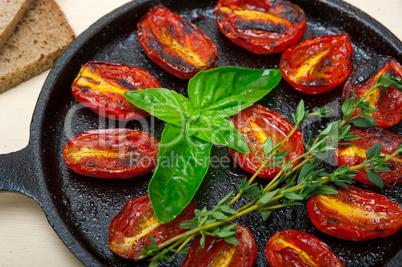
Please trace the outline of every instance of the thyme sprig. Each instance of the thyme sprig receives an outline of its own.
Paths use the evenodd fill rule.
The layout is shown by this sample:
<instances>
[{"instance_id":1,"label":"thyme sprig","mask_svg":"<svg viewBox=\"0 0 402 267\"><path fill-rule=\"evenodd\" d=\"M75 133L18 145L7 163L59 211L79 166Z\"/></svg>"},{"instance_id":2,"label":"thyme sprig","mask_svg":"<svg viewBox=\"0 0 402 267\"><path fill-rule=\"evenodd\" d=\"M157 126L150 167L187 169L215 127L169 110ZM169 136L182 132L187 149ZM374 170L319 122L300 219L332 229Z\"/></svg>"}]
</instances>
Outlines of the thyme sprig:
<instances>
[{"instance_id":1,"label":"thyme sprig","mask_svg":"<svg viewBox=\"0 0 402 267\"><path fill-rule=\"evenodd\" d=\"M152 237L149 246L145 248L139 259L152 257L150 266L155 266L159 260L172 260L165 255L170 252L181 254L187 252L186 246L195 236L200 235L200 249L205 242L205 236L222 237L227 243L238 244L236 237L236 224L227 224L240 217L255 211L260 211L263 220L267 220L273 210L295 205L303 205L303 201L316 194L337 194L338 192L335 188L327 184L332 183L340 187L347 188L352 183L357 170L366 170L369 180L379 187L383 188L383 182L377 172L385 172L390 171L386 162L402 152L402 145L392 154L386 157L381 155L382 143L375 145L366 151L366 159L360 164L352 167L340 166L328 174L316 161L325 158L327 153L334 150L340 145L350 145L350 141L358 139L350 130L352 125L360 127L371 127L377 125L370 115L379 110L370 107L370 103L366 99L374 89L393 87L402 92L402 80L398 78L391 78L389 74L379 77L376 84L358 99L353 91L353 99L346 99L341 108L343 115L342 119L332 122L313 139L311 133L305 146L307 151L294 160L286 161L288 151L279 149L295 132L306 119L313 116L328 117L333 111L326 107L316 108L311 112L305 109L303 100L298 104L295 114L291 114L294 126L290 133L280 143L274 144L269 136L263 144L263 150L266 155L266 159L262 165L249 180L243 179L238 189L238 193L231 192L218 202L216 206L211 210L204 208L200 210L196 209L194 218L181 223L180 227L188 230L156 247ZM253 182L261 170L267 166L282 166L278 174L264 187ZM235 211L231 206L240 198L253 198L249 202Z\"/></svg>"}]
</instances>

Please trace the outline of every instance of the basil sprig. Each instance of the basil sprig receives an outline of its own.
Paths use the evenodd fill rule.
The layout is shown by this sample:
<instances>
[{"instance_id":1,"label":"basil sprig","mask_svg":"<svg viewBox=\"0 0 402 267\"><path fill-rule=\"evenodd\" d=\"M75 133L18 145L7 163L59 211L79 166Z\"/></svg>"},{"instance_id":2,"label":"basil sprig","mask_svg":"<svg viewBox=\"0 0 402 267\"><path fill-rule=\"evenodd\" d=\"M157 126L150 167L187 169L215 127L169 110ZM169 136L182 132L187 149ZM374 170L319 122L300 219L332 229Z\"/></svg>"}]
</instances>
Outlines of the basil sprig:
<instances>
[{"instance_id":1,"label":"basil sprig","mask_svg":"<svg viewBox=\"0 0 402 267\"><path fill-rule=\"evenodd\" d=\"M243 109L249 107L269 93L280 81L281 75L279 70L256 70L237 67L222 67L200 72L191 79L188 84L188 99L172 90L161 88L126 92L125 96L128 101L159 119L167 122L160 141L158 157L158 164L148 187L148 192L155 214L160 222L166 223L172 220L187 206L194 196L209 168L210 153L213 144L226 146L244 153L249 153L247 142L226 117L237 114Z\"/></svg>"}]
</instances>

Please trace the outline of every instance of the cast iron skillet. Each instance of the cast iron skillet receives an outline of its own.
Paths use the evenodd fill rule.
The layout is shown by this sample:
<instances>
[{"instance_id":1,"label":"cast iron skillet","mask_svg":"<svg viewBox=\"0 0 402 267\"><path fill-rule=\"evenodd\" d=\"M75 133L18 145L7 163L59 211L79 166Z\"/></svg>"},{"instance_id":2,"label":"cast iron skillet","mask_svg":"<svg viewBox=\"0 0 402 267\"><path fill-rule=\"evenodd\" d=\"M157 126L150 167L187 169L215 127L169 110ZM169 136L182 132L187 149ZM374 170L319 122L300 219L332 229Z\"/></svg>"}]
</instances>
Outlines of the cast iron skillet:
<instances>
[{"instance_id":1,"label":"cast iron skillet","mask_svg":"<svg viewBox=\"0 0 402 267\"><path fill-rule=\"evenodd\" d=\"M225 38L216 28L212 10L217 1L171 0L161 1L136 0L114 11L98 21L74 41L59 59L48 76L37 103L30 128L30 141L27 147L20 151L0 156L0 190L21 192L39 202L49 222L66 245L83 263L89 266L124 266L133 265L132 261L123 260L110 251L107 244L109 222L128 200L147 192L147 184L151 174L129 180L104 180L86 177L74 173L67 168L62 157L62 151L68 139L88 129L101 128L128 127L151 132L159 139L164 123L152 118L124 123L100 118L90 110L79 105L71 94L70 87L81 66L89 60L104 60L142 67L158 78L163 87L173 89L185 95L187 82L176 78L160 69L147 58L138 44L135 29L138 19L157 3L161 2L170 9L193 21L216 43L219 53L218 66L228 65L255 68L278 68L279 55L257 56L237 47ZM304 207L295 207L274 212L267 222L262 222L258 214L252 214L236 221L249 227L255 236L260 252L255 266L267 266L263 251L268 238L278 231L289 229L297 229L314 235L330 245L333 251L346 262L346 266L379 266L385 264L396 267L402 263L402 230L388 238L359 243L341 241L318 232L310 222ZM402 43L385 28L366 14L339 0L293 0L304 9L308 17L308 28L305 38L313 34L320 35L348 32L354 47L354 65L375 54L391 55L402 63ZM231 161L226 148L214 147L212 155L229 164L227 168L212 166L196 197L199 207L206 206L210 208L224 195L236 188L243 176L250 176ZM327 104L338 111L330 120L339 118L339 102L342 88L317 96L302 95L291 88L285 81L260 103L288 117L300 99L304 98L309 109ZM381 191L395 202L402 203L402 186ZM327 121L305 123L302 127L303 134L321 129ZM398 135L402 135L402 127L398 125L390 130ZM175 262L161 265L180 265L182 258L178 258ZM322 163L331 170L332 164ZM259 179L263 185L267 180Z\"/></svg>"}]
</instances>

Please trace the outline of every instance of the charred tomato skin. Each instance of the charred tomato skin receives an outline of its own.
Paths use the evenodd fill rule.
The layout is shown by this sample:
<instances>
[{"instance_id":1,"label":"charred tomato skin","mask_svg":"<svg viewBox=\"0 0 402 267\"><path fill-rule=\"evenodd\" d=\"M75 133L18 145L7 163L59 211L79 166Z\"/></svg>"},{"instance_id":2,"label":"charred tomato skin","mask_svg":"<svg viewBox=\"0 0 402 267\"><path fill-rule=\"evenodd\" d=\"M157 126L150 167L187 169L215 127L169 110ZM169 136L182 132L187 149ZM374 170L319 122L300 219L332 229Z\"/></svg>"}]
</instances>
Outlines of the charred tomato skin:
<instances>
[{"instance_id":1,"label":"charred tomato skin","mask_svg":"<svg viewBox=\"0 0 402 267\"><path fill-rule=\"evenodd\" d=\"M68 141L63 151L63 156L68 167L75 172L87 176L102 178L108 178L125 179L135 177L146 173L150 171L156 166L159 141L148 133L137 130L117 128L115 129L98 129L85 132Z\"/></svg>"},{"instance_id":2,"label":"charred tomato skin","mask_svg":"<svg viewBox=\"0 0 402 267\"><path fill-rule=\"evenodd\" d=\"M266 246L265 251L268 262L271 267L294 266L306 267L311 266L323 266L340 267L345 266L344 261L336 256L332 251L328 245L314 236L297 230L286 230L277 233L270 238Z\"/></svg>"},{"instance_id":3,"label":"charred tomato skin","mask_svg":"<svg viewBox=\"0 0 402 267\"><path fill-rule=\"evenodd\" d=\"M139 42L148 57L156 64L168 72L177 77L183 79L190 79L197 73L202 70L208 70L214 68L218 59L218 53L215 44L197 27L190 22L179 15L160 5L158 5L141 18L137 25L137 33Z\"/></svg>"},{"instance_id":4,"label":"charred tomato skin","mask_svg":"<svg viewBox=\"0 0 402 267\"><path fill-rule=\"evenodd\" d=\"M128 120L140 119L149 116L147 112L138 108L125 99L124 92L136 90L141 90L149 88L160 88L161 86L156 78L146 71L140 68L126 65L109 62L95 61L90 61L82 66L72 85L72 94L79 102L93 110L96 114L110 119L127 121Z\"/></svg>"},{"instance_id":5,"label":"charred tomato skin","mask_svg":"<svg viewBox=\"0 0 402 267\"><path fill-rule=\"evenodd\" d=\"M283 1L267 0L263 1L259 0L220 0L215 8L216 22L218 29L231 41L235 44L257 54L267 54L280 53L290 46L298 42L303 36L306 30L306 16L303 10L298 6L288 1Z\"/></svg>"},{"instance_id":6,"label":"charred tomato skin","mask_svg":"<svg viewBox=\"0 0 402 267\"><path fill-rule=\"evenodd\" d=\"M112 251L121 257L127 259L132 259L137 260L141 251L145 246L149 246L151 235L154 239L157 246L158 245L186 231L186 230L179 227L181 222L192 219L194 216L194 211L196 208L196 203L193 199L189 204L175 219L168 223L162 224L158 221L153 211L148 195L144 195L130 200L126 203L122 209L112 220L109 226L109 246Z\"/></svg>"},{"instance_id":7,"label":"charred tomato skin","mask_svg":"<svg viewBox=\"0 0 402 267\"><path fill-rule=\"evenodd\" d=\"M281 56L279 67L284 79L297 90L303 93L310 94L319 94L327 92L342 84L347 78L352 69L353 57L353 50L351 42L349 41L348 34L344 33L339 35L313 36L287 49Z\"/></svg>"},{"instance_id":8,"label":"charred tomato skin","mask_svg":"<svg viewBox=\"0 0 402 267\"><path fill-rule=\"evenodd\" d=\"M348 191L344 188L339 188L339 193L335 195L316 195L310 198L307 203L307 209L310 219L317 229L331 236L341 239L355 241L362 241L389 236L398 231L402 225L402 208L396 203L384 196L370 191L350 186Z\"/></svg>"},{"instance_id":9,"label":"charred tomato skin","mask_svg":"<svg viewBox=\"0 0 402 267\"><path fill-rule=\"evenodd\" d=\"M196 266L200 267L213 266L222 266L224 263L229 264L223 266L252 267L256 259L258 250L256 242L250 230L244 226L237 224L235 228L239 228L236 233L236 239L241 243L238 245L227 244L223 239L219 238L214 242L214 237L206 236L205 243L199 251L197 251L200 246L200 236L195 238L185 259L181 267L187 267ZM225 261L225 259L230 261L229 263Z\"/></svg>"},{"instance_id":10,"label":"charred tomato skin","mask_svg":"<svg viewBox=\"0 0 402 267\"><path fill-rule=\"evenodd\" d=\"M361 164L366 158L366 152L369 148L378 143L382 143L382 148L381 152L383 156L388 156L394 153L402 143L402 138L384 129L376 127L372 128L360 128L353 126L350 131L354 133L352 134L360 137L360 139L349 141L348 142L352 144L351 146L343 145L338 146L335 151L335 157L338 167L345 165L349 167L355 166ZM392 187L398 184L402 183L402 155L398 155L388 161L387 162L391 172L377 172L383 181L385 187ZM366 171L359 169L354 179L355 180L368 185L374 185L368 178Z\"/></svg>"},{"instance_id":11,"label":"charred tomato skin","mask_svg":"<svg viewBox=\"0 0 402 267\"><path fill-rule=\"evenodd\" d=\"M247 142L250 150L250 154L243 154L233 149L229 148L229 154L238 165L245 170L252 173L256 173L266 159L266 156L263 150L263 142L270 136L274 146L275 145L280 142L292 131L293 125L290 123L278 113L258 104L254 104L253 106L245 109L238 114L233 116L231 120L234 125ZM290 152L286 157L287 161L293 160L304 153L303 136L298 128L293 134L278 150L286 150ZM261 170L258 176L264 178L273 178L280 171L281 167L269 167L269 164ZM293 164L292 166L296 165L299 161Z\"/></svg>"},{"instance_id":12,"label":"charred tomato skin","mask_svg":"<svg viewBox=\"0 0 402 267\"><path fill-rule=\"evenodd\" d=\"M391 77L402 78L402 65L390 56L377 55L367 60L363 61L360 65L355 68L347 80L344 87L342 97L343 101L348 98L353 100L353 95L352 91L356 92L357 99L364 95L369 89L375 85L380 75L390 74ZM370 101L371 108L376 108L380 110L371 114L370 114L379 127L386 128L398 124L402 117L402 93L393 88L389 87L390 88L377 88L365 99ZM356 114L360 111L357 109Z\"/></svg>"}]
</instances>

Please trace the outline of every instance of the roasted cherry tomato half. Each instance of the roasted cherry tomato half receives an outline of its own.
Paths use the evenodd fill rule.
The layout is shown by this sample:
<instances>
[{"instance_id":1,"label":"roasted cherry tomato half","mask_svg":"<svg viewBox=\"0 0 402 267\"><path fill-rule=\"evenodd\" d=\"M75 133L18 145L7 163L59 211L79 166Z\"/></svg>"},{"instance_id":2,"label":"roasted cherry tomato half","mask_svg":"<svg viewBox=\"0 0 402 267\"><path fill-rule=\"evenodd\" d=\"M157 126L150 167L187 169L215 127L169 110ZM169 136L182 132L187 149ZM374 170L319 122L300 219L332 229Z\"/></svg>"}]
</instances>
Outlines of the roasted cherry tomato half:
<instances>
[{"instance_id":1,"label":"roasted cherry tomato half","mask_svg":"<svg viewBox=\"0 0 402 267\"><path fill-rule=\"evenodd\" d=\"M125 99L124 93L129 91L146 89L147 88L160 88L161 86L157 80L150 74L146 71L140 68L108 62L91 61L83 65L78 75L72 85L72 91L73 95L79 102L93 110L97 114L115 120L127 120L140 119L149 116L148 113L136 107Z\"/></svg>"},{"instance_id":2,"label":"roasted cherry tomato half","mask_svg":"<svg viewBox=\"0 0 402 267\"><path fill-rule=\"evenodd\" d=\"M199 267L216 266L225 266L248 267L252 267L257 257L257 245L253 236L249 229L237 223L236 228L237 228L236 237L240 244L239 245L235 245L227 243L221 238L216 238L210 236L206 236L205 243L200 250L200 235L194 240L184 261L182 267L190 267L195 266Z\"/></svg>"},{"instance_id":3,"label":"roasted cherry tomato half","mask_svg":"<svg viewBox=\"0 0 402 267\"><path fill-rule=\"evenodd\" d=\"M156 166L159 141L148 133L145 133L138 130L124 129L98 129L85 132L70 140L66 145L63 152L64 159L68 167L75 172L88 176L102 178L114 178L123 179L135 177L146 173L150 171Z\"/></svg>"},{"instance_id":4,"label":"roasted cherry tomato half","mask_svg":"<svg viewBox=\"0 0 402 267\"><path fill-rule=\"evenodd\" d=\"M280 68L282 75L289 84L302 93L311 94L318 94L327 92L342 84L345 81L352 69L353 55L353 50L351 42L349 41L348 34L344 33L339 35L317 36L313 36L287 49L282 55L280 61Z\"/></svg>"},{"instance_id":5,"label":"roasted cherry tomato half","mask_svg":"<svg viewBox=\"0 0 402 267\"><path fill-rule=\"evenodd\" d=\"M216 22L219 30L231 41L235 44L244 48L251 52L258 54L265 54L280 53L293 44L297 43L303 36L306 30L306 16L303 10L298 6L288 1L267 0L263 1L259 0L220 0L215 8Z\"/></svg>"},{"instance_id":6,"label":"roasted cherry tomato half","mask_svg":"<svg viewBox=\"0 0 402 267\"><path fill-rule=\"evenodd\" d=\"M339 267L344 266L344 261L336 256L329 247L329 246L314 236L300 231L292 230L287 230L277 233L269 239L265 251L268 262L271 267L298 266L302 267L317 266L324 266Z\"/></svg>"},{"instance_id":7,"label":"roasted cherry tomato half","mask_svg":"<svg viewBox=\"0 0 402 267\"><path fill-rule=\"evenodd\" d=\"M361 241L383 237L386 237L398 231L402 225L402 208L396 203L384 196L370 191L349 186L349 191L343 188L339 188L339 193L334 195L316 195L310 198L307 205L307 209L310 219L317 229L331 236L346 240L357 241Z\"/></svg>"},{"instance_id":8,"label":"roasted cherry tomato half","mask_svg":"<svg viewBox=\"0 0 402 267\"><path fill-rule=\"evenodd\" d=\"M137 260L144 246L149 246L151 235L154 239L157 246L180 234L186 231L186 230L179 227L181 222L192 219L194 216L194 211L196 207L196 203L193 199L189 204L175 219L168 223L164 224L160 223L156 217L152 208L148 195L144 195L144 196L133 199L127 202L122 209L112 220L109 227L109 246L113 252L123 258Z\"/></svg>"},{"instance_id":9,"label":"roasted cherry tomato half","mask_svg":"<svg viewBox=\"0 0 402 267\"><path fill-rule=\"evenodd\" d=\"M353 95L352 91L354 91L358 99L364 95L369 89L375 85L380 75L390 74L391 77L402 78L402 66L392 57L379 55L365 61L360 64L351 74L345 84L343 94L343 100L348 98L353 99ZM398 124L402 117L402 93L393 88L389 87L390 88L379 88L372 91L365 101L370 101L370 107L378 109L380 110L371 114L370 114L379 127L386 128Z\"/></svg>"},{"instance_id":10,"label":"roasted cherry tomato half","mask_svg":"<svg viewBox=\"0 0 402 267\"><path fill-rule=\"evenodd\" d=\"M381 128L362 128L352 127L350 131L355 135L362 138L348 142L354 145L341 145L335 150L336 162L339 167L345 165L349 167L355 166L361 164L366 158L366 151L375 144L382 143L381 155L386 157L394 153L402 143L402 137L393 134L388 131ZM391 187L402 182L402 155L398 155L387 161L390 171L391 172L377 172L383 181L385 187ZM370 185L374 184L368 179L367 172L361 169L358 169L354 180Z\"/></svg>"},{"instance_id":11,"label":"roasted cherry tomato half","mask_svg":"<svg viewBox=\"0 0 402 267\"><path fill-rule=\"evenodd\" d=\"M137 32L139 41L146 54L156 64L168 72L182 79L190 79L197 73L202 70L206 70L214 68L218 59L218 54L215 44L198 28L189 21L161 6L158 6L142 17L137 25Z\"/></svg>"},{"instance_id":12,"label":"roasted cherry tomato half","mask_svg":"<svg viewBox=\"0 0 402 267\"><path fill-rule=\"evenodd\" d=\"M279 114L259 104L254 105L245 109L238 114L233 116L231 121L247 142L250 150L250 154L243 154L233 149L229 149L229 153L235 162L241 167L247 171L255 174L267 158L263 150L263 144L270 135L273 145L281 142L291 131L294 127L290 123ZM281 151L286 149L289 153L286 157L287 162L291 161L304 153L303 138L299 128L293 134L279 149ZM269 164L261 170L258 176L265 178L273 178L281 170L281 166L269 166ZM292 166L296 165L300 161L296 161Z\"/></svg>"}]
</instances>

